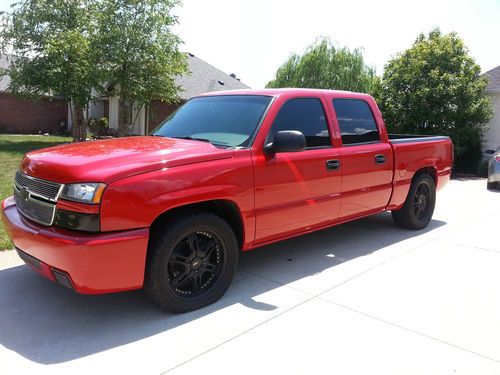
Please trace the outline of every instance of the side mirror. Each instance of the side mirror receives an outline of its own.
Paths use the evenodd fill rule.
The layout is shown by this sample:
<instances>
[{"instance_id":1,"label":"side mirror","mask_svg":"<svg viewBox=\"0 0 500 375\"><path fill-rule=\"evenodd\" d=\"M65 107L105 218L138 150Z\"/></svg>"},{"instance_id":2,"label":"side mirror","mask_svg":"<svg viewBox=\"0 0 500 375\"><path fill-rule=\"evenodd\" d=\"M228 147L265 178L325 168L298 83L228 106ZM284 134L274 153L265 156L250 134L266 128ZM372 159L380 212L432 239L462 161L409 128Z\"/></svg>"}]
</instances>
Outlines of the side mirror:
<instances>
[{"instance_id":1,"label":"side mirror","mask_svg":"<svg viewBox=\"0 0 500 375\"><path fill-rule=\"evenodd\" d=\"M485 150L485 152L486 154L490 154L491 155L495 153L495 151L491 149L489 149Z\"/></svg>"},{"instance_id":2,"label":"side mirror","mask_svg":"<svg viewBox=\"0 0 500 375\"><path fill-rule=\"evenodd\" d=\"M287 130L285 131L280 131L275 134L273 142L269 143L264 146L264 152L268 154L272 154L282 152L296 152L303 151L306 146L306 142L305 137L302 132L293 130Z\"/></svg>"}]
</instances>

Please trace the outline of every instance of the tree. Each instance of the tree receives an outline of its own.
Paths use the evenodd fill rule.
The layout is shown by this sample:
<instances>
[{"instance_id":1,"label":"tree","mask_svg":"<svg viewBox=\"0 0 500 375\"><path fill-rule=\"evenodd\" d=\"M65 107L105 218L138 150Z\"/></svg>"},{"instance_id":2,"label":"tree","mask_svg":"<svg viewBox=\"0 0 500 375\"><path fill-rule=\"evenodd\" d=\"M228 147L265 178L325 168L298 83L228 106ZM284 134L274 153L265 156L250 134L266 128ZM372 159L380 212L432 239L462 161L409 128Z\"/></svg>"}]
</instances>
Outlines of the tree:
<instances>
[{"instance_id":1,"label":"tree","mask_svg":"<svg viewBox=\"0 0 500 375\"><path fill-rule=\"evenodd\" d=\"M292 54L286 62L278 68L274 79L265 86L269 88L297 87L345 90L361 92L370 92L375 76L374 69L365 65L361 50L355 49L351 52L348 48L344 47L340 48L335 47L328 39L322 38L308 47L303 55Z\"/></svg>"},{"instance_id":2,"label":"tree","mask_svg":"<svg viewBox=\"0 0 500 375\"><path fill-rule=\"evenodd\" d=\"M63 97L71 106L73 128L73 137L75 141L85 140L86 134L84 110L89 101L93 99L93 88L99 87L99 80L101 76L98 71L98 55L95 43L95 30L93 26L91 7L91 0L43 0L31 1L27 0L13 5L13 11L4 15L4 27L0 33L0 45L2 52L7 50L15 55L11 65L0 74L9 74L11 81L8 90L12 93L32 98L37 98L47 95L55 95Z\"/></svg>"},{"instance_id":3,"label":"tree","mask_svg":"<svg viewBox=\"0 0 500 375\"><path fill-rule=\"evenodd\" d=\"M474 171L481 157L481 142L485 124L492 116L492 104L483 92L488 82L480 76L480 68L468 54L468 50L455 32L443 36L439 29L435 29L426 36L421 34L409 49L398 55L386 64L381 81L376 85L375 94L389 130L393 132L415 134L440 134L450 136L454 142L456 158L455 168L464 171Z\"/></svg>"},{"instance_id":4,"label":"tree","mask_svg":"<svg viewBox=\"0 0 500 375\"><path fill-rule=\"evenodd\" d=\"M107 81L113 86L113 93L120 96L119 136L128 135L135 120L132 116L133 106L141 108L152 100L171 102L176 100L179 89L175 84L174 77L187 71L186 56L178 50L181 40L170 29L177 23L177 19L172 13L172 8L178 4L178 0L102 0L98 18L100 42L103 48Z\"/></svg>"}]
</instances>

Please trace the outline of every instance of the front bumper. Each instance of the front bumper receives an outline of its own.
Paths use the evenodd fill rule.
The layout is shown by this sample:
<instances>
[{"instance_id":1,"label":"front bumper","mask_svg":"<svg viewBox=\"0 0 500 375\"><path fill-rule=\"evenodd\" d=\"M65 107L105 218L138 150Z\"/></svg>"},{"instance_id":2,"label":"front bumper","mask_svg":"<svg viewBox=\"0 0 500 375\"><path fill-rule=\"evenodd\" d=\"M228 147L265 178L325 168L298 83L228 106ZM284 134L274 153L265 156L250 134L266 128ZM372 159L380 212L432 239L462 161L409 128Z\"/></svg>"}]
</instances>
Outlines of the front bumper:
<instances>
[{"instance_id":1,"label":"front bumper","mask_svg":"<svg viewBox=\"0 0 500 375\"><path fill-rule=\"evenodd\" d=\"M2 218L5 228L15 247L20 251L21 258L36 271L53 281L58 281L63 284L59 279L61 275L67 275L71 287L77 292L87 294L97 294L121 291L141 288L143 284L149 232L148 228L106 233L90 234L72 231L54 227L45 227L27 220L20 215L11 196L2 202Z\"/></svg>"}]
</instances>

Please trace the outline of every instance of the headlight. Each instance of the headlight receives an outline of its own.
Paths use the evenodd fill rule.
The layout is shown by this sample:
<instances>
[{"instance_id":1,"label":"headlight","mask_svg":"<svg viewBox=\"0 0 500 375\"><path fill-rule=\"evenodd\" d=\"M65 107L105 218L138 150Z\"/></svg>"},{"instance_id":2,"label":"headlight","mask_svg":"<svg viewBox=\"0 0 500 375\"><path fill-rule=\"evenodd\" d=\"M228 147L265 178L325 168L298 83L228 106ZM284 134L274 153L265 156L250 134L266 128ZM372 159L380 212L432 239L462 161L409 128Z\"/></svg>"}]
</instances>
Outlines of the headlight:
<instances>
[{"instance_id":1,"label":"headlight","mask_svg":"<svg viewBox=\"0 0 500 375\"><path fill-rule=\"evenodd\" d=\"M106 186L105 184L99 183L78 183L76 184L69 184L65 185L61 194L60 198L78 202L85 203L96 204L100 203L102 195Z\"/></svg>"}]
</instances>

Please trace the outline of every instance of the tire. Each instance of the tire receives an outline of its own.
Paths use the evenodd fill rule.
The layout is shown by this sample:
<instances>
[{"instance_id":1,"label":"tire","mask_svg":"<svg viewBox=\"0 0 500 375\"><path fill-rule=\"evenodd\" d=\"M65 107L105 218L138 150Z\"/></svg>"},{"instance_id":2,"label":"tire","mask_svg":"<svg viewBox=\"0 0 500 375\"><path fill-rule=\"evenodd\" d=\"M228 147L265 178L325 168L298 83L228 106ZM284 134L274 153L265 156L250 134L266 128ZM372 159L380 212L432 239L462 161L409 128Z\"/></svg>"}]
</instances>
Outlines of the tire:
<instances>
[{"instance_id":1,"label":"tire","mask_svg":"<svg viewBox=\"0 0 500 375\"><path fill-rule=\"evenodd\" d=\"M434 211L436 198L435 183L432 177L427 174L421 174L416 176L412 183L407 197L402 208L396 211L392 211L392 217L396 224L407 229L419 230L425 228L431 220Z\"/></svg>"},{"instance_id":2,"label":"tire","mask_svg":"<svg viewBox=\"0 0 500 375\"><path fill-rule=\"evenodd\" d=\"M144 286L145 293L158 305L164 309L176 313L180 313L195 310L213 303L223 296L229 287L236 271L238 262L239 249L235 234L227 222L217 215L207 212L187 212L168 221L160 227L155 228L149 245Z\"/></svg>"}]
</instances>

